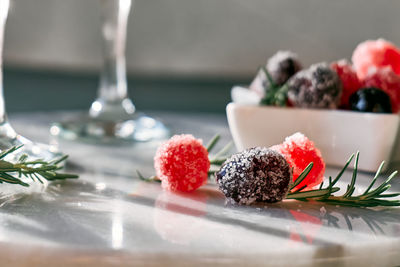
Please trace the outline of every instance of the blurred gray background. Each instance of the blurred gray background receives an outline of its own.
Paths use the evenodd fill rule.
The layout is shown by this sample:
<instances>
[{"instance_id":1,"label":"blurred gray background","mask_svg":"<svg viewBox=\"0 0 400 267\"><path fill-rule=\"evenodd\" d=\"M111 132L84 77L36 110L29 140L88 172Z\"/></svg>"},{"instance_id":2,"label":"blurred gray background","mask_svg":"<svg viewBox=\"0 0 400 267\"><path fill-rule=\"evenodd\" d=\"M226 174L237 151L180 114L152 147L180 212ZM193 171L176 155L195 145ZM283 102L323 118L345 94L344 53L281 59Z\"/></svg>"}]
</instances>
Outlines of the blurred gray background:
<instances>
[{"instance_id":1,"label":"blurred gray background","mask_svg":"<svg viewBox=\"0 0 400 267\"><path fill-rule=\"evenodd\" d=\"M229 88L236 83L248 83L260 65L279 49L290 49L297 53L305 66L318 61L330 61L341 58L350 58L354 47L363 40L383 37L400 45L400 1L396 0L252 0L137 0L131 13L128 29L127 60L131 93L143 103L143 108L169 109L172 105L164 100L147 101L151 96L162 94L176 98L181 94L211 103L197 101L173 108L200 110L207 104L210 111L223 111L225 103L229 100ZM26 93L28 89L37 87L49 95L75 89L84 100L70 108L83 108L94 98L97 81L97 73L101 65L100 9L98 0L13 0L7 25L5 44L5 64L10 85ZM69 108L69 106L60 103L49 108ZM21 81L20 77L25 77L25 82Z\"/></svg>"}]
</instances>

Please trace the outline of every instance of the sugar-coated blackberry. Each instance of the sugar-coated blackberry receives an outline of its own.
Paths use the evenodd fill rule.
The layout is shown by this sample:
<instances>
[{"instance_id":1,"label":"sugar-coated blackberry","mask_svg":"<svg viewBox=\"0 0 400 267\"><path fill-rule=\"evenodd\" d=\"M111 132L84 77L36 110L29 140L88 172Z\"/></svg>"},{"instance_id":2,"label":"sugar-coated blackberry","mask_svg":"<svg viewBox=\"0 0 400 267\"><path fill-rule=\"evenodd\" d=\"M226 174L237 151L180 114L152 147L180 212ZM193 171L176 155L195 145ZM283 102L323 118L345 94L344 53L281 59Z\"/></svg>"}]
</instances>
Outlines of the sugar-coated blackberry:
<instances>
[{"instance_id":1,"label":"sugar-coated blackberry","mask_svg":"<svg viewBox=\"0 0 400 267\"><path fill-rule=\"evenodd\" d=\"M275 54L268 60L266 68L275 84L278 85L282 85L288 81L290 77L291 77L296 73L302 69L302 66L298 59L297 55L290 51L279 51Z\"/></svg>"},{"instance_id":2,"label":"sugar-coated blackberry","mask_svg":"<svg viewBox=\"0 0 400 267\"><path fill-rule=\"evenodd\" d=\"M327 63L319 63L313 65L309 68L296 73L288 82L288 99L291 104L296 107L307 108L322 108L335 109L339 105L342 92L342 84L340 79L335 71L331 69Z\"/></svg>"},{"instance_id":3,"label":"sugar-coated blackberry","mask_svg":"<svg viewBox=\"0 0 400 267\"><path fill-rule=\"evenodd\" d=\"M233 155L227 160L216 174L216 178L219 188L228 200L235 203L247 205L257 202L274 202L281 201L287 194L292 177L292 172L290 166L283 156L279 153L270 149L261 147L255 147Z\"/></svg>"},{"instance_id":4,"label":"sugar-coated blackberry","mask_svg":"<svg viewBox=\"0 0 400 267\"><path fill-rule=\"evenodd\" d=\"M279 51L271 57L266 64L265 68L260 68L256 76L250 84L249 89L257 93L260 97L264 97L272 88L285 84L289 78L299 71L302 67L295 53L288 51ZM272 79L273 85L270 81L266 74L266 70Z\"/></svg>"},{"instance_id":5,"label":"sugar-coated blackberry","mask_svg":"<svg viewBox=\"0 0 400 267\"><path fill-rule=\"evenodd\" d=\"M380 89L371 87L372 88L364 88L359 90L350 96L350 106L351 110L364 112L387 113L391 113L392 111L390 96Z\"/></svg>"}]
</instances>

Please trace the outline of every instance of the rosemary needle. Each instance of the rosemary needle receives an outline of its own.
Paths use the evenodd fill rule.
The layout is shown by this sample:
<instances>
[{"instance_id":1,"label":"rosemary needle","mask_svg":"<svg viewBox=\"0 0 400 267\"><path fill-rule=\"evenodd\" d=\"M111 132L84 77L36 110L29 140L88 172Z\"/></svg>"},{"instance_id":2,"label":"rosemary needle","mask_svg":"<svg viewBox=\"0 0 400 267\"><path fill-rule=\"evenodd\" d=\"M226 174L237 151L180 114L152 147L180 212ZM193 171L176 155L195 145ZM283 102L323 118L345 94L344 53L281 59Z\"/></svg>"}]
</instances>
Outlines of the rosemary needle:
<instances>
[{"instance_id":1,"label":"rosemary needle","mask_svg":"<svg viewBox=\"0 0 400 267\"><path fill-rule=\"evenodd\" d=\"M15 146L11 148L0 153L0 183L4 183L17 184L28 187L30 185L21 180L23 176L30 179L33 181L37 181L43 183L43 179L50 181L56 180L60 180L78 178L78 175L74 174L64 173L58 171L63 168L57 164L59 164L67 159L67 156L64 156L58 159L52 161L36 160L32 161L28 161L29 157L25 154L21 155L17 161L18 162L13 163L4 159L8 155L13 153L22 147L22 146Z\"/></svg>"},{"instance_id":2,"label":"rosemary needle","mask_svg":"<svg viewBox=\"0 0 400 267\"><path fill-rule=\"evenodd\" d=\"M260 104L262 105L277 106L285 106L286 104L287 98L288 86L285 84L282 86L277 85L273 80L270 74L265 67L261 67L261 69L265 74L268 80L268 83L265 83L264 88L264 93L265 93L264 97L260 100Z\"/></svg>"},{"instance_id":3,"label":"rosemary needle","mask_svg":"<svg viewBox=\"0 0 400 267\"><path fill-rule=\"evenodd\" d=\"M318 189L314 190L305 190L301 189L297 191L293 191L294 186L291 187L291 190L287 196L288 199L307 200L314 200L330 204L346 206L359 207L393 206L400 206L400 199L391 200L387 199L400 196L400 193L384 193L391 187L390 183L393 178L397 175L397 171L392 172L384 182L371 191L372 188L375 184L385 162L381 163L373 179L367 188L362 194L355 196L353 194L356 188L356 180L358 169L359 151L355 155L354 167L350 184L348 184L346 192L343 195L339 196L334 195L335 192L339 191L339 187L333 187L339 180L353 159L355 154L351 156L337 176L332 182L332 177L329 177L329 183L327 187L323 187L323 181ZM310 171L311 163L303 171L299 178L304 179ZM298 185L301 181L297 183Z\"/></svg>"}]
</instances>

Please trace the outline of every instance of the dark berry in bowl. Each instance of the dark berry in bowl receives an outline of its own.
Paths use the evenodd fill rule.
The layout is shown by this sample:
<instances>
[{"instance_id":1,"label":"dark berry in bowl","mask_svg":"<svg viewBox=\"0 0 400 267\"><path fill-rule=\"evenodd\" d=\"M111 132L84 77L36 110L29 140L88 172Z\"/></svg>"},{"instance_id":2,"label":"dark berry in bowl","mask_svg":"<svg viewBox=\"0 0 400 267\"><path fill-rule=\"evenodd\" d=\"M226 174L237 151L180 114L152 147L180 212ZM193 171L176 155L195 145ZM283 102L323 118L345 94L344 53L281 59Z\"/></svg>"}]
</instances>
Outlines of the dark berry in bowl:
<instances>
[{"instance_id":1,"label":"dark berry in bowl","mask_svg":"<svg viewBox=\"0 0 400 267\"><path fill-rule=\"evenodd\" d=\"M300 71L290 78L287 84L288 86L288 97L289 103L295 107L305 108L328 109L335 109L338 107L342 93L342 83L339 77L335 71L331 69L327 63L319 63L311 66L307 69Z\"/></svg>"},{"instance_id":2,"label":"dark berry in bowl","mask_svg":"<svg viewBox=\"0 0 400 267\"><path fill-rule=\"evenodd\" d=\"M281 201L287 195L292 177L292 171L286 159L279 153L271 149L260 147L247 149L239 153L232 155L222 166L220 170L216 174L216 180L220 190L231 203L236 203L244 205L249 205L258 202L274 202Z\"/></svg>"},{"instance_id":3,"label":"dark berry in bowl","mask_svg":"<svg viewBox=\"0 0 400 267\"><path fill-rule=\"evenodd\" d=\"M266 68L271 76L272 80L275 84L279 86L284 84L291 77L296 73L302 69L302 66L296 54L290 51L279 51L275 54L268 60Z\"/></svg>"},{"instance_id":4,"label":"dark berry in bowl","mask_svg":"<svg viewBox=\"0 0 400 267\"><path fill-rule=\"evenodd\" d=\"M262 97L279 87L286 83L289 78L299 71L302 67L295 53L288 51L279 51L271 57L268 61L265 67L261 68L254 79L250 84L249 89L255 92ZM267 71L269 76L267 76Z\"/></svg>"},{"instance_id":5,"label":"dark berry in bowl","mask_svg":"<svg viewBox=\"0 0 400 267\"><path fill-rule=\"evenodd\" d=\"M389 95L383 91L377 88L371 87L369 88L363 88L354 93L350 97L350 109L356 111L364 112L385 113L392 113L391 101Z\"/></svg>"}]
</instances>

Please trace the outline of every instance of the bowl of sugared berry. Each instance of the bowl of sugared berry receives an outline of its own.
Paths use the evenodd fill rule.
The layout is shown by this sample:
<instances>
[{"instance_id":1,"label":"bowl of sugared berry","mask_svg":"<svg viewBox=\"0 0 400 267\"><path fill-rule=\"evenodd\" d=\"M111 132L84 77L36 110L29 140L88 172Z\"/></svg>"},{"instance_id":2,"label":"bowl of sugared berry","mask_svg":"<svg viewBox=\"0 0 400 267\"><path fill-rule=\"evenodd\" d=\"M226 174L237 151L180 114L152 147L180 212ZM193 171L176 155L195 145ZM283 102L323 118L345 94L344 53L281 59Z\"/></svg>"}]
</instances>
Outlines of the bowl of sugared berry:
<instances>
[{"instance_id":1,"label":"bowl of sugared berry","mask_svg":"<svg viewBox=\"0 0 400 267\"><path fill-rule=\"evenodd\" d=\"M230 129L236 146L239 151L256 146L269 147L279 142L282 138L296 132L302 132L312 139L320 149L328 165L339 166L343 164L343 158L355 151L360 151L363 155L363 159L358 168L365 171L375 171L383 159L387 162L400 160L400 153L395 152L400 149L395 147L398 134L400 103L400 49L384 39L366 41L359 44L354 51L351 61L344 59L329 63L325 62L313 64L307 68L303 66L296 54L289 51L279 51L269 59L266 65L260 68L256 76L249 86L236 86L232 88L231 94L233 102L227 105L227 115Z\"/></svg>"}]
</instances>

